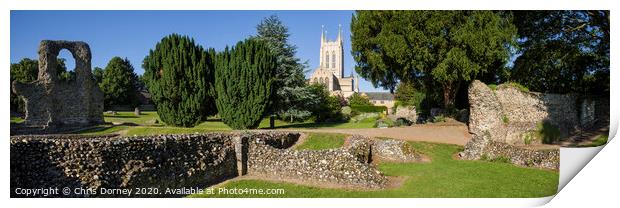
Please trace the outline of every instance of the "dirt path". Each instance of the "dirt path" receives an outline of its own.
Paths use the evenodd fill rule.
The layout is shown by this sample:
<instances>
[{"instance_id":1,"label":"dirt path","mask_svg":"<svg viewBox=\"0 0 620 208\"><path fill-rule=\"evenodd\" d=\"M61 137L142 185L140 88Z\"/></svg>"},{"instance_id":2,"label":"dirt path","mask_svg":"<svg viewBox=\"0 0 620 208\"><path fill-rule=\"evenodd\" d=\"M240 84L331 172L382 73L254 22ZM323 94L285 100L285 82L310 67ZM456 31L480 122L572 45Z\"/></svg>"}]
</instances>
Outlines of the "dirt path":
<instances>
[{"instance_id":1,"label":"dirt path","mask_svg":"<svg viewBox=\"0 0 620 208\"><path fill-rule=\"evenodd\" d=\"M315 132L330 133L355 134L371 137L386 137L410 141L423 141L461 145L465 145L471 137L465 124L459 123L453 123L444 125L432 124L416 125L405 127L384 128L350 129L325 128L321 129L284 129L288 131Z\"/></svg>"}]
</instances>

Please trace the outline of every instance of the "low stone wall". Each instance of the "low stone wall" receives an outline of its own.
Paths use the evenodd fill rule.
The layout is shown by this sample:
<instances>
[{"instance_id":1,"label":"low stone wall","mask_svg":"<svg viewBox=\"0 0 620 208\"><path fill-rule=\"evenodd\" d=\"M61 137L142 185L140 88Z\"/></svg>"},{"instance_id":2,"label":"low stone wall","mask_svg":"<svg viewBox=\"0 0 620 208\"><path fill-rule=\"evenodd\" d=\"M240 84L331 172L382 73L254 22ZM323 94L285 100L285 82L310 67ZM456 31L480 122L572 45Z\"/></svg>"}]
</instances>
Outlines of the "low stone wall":
<instances>
[{"instance_id":1,"label":"low stone wall","mask_svg":"<svg viewBox=\"0 0 620 208\"><path fill-rule=\"evenodd\" d=\"M201 189L224 180L245 174L298 181L335 184L348 187L363 188L383 188L388 180L368 161L361 161L347 149L318 150L296 150L288 149L299 139L300 133L266 131L249 133L221 133L127 137L64 135L34 136L12 136L10 153L11 197L25 197L15 193L17 188L26 189L45 188L52 187L89 190L151 188L157 189L160 195L133 195L129 197L165 197L186 195L185 191L179 194L180 189ZM96 192L87 194L51 195L47 197L128 197L124 194L112 195Z\"/></svg>"},{"instance_id":2,"label":"low stone wall","mask_svg":"<svg viewBox=\"0 0 620 208\"><path fill-rule=\"evenodd\" d=\"M415 151L411 145L406 142L401 140L389 139L381 140L383 139L373 139L357 135L353 135L347 139L343 148L355 156L361 162L370 163L374 160L379 160L393 162L423 162L424 160L423 156Z\"/></svg>"},{"instance_id":3,"label":"low stone wall","mask_svg":"<svg viewBox=\"0 0 620 208\"><path fill-rule=\"evenodd\" d=\"M559 170L559 164L560 158L559 149L542 149L538 150L534 149L529 149L512 145L502 142L492 140L490 134L485 134L481 135L473 135L472 139L467 143L463 152L459 153L460 159L471 160L509 160L509 162L518 166L527 167L532 167L548 169Z\"/></svg>"},{"instance_id":4,"label":"low stone wall","mask_svg":"<svg viewBox=\"0 0 620 208\"><path fill-rule=\"evenodd\" d=\"M27 188L68 187L72 190L79 188L97 190L104 188L157 188L162 195L157 197L177 195L164 192L169 188L202 188L237 175L237 169L234 145L231 139L225 135L217 134L204 134L202 135L177 135L113 138L58 135L50 136L23 136L11 137L11 156L10 160L11 172L11 197L20 197L14 193L16 188ZM101 192L84 195L56 195L50 197L65 197L98 196ZM135 197L154 197L152 196L133 196Z\"/></svg>"},{"instance_id":5,"label":"low stone wall","mask_svg":"<svg viewBox=\"0 0 620 208\"><path fill-rule=\"evenodd\" d=\"M327 184L355 188L364 188L373 189L386 187L387 178L372 165L363 160L359 160L359 155L355 155L349 151L345 149L311 150L300 150L286 149L291 146L275 146L274 142L270 142L271 138L254 138L248 141L249 145L247 163L247 172L249 175L269 177L270 178L288 181L302 181L306 183ZM363 154L364 150L359 152Z\"/></svg>"}]
</instances>

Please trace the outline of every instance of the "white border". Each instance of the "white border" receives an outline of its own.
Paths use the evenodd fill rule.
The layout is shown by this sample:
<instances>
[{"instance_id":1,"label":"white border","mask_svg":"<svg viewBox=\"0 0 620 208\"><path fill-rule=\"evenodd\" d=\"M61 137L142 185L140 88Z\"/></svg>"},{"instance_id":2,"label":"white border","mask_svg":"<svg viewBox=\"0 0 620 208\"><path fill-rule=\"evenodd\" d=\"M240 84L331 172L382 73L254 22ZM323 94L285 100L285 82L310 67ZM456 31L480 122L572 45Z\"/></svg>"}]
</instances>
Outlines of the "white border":
<instances>
[{"instance_id":1,"label":"white border","mask_svg":"<svg viewBox=\"0 0 620 208\"><path fill-rule=\"evenodd\" d=\"M0 35L1 45L0 65L3 70L2 79L4 84L0 86L0 96L8 97L10 38L10 10L215 10L322 10L383 9L494 9L502 10L565 9L611 9L612 22L618 22L618 18L614 18L616 10L611 1L562 0L530 0L512 1L490 0L467 1L463 0L422 0L418 1L396 0L249 0L204 1L194 0L107 0L96 1L54 0L32 0L10 1L4 0L1 5ZM403 207L430 206L513 207L542 205L551 199L551 197L531 199L395 199L235 199L9 199L9 150L8 137L3 145L1 165L4 180L0 182L6 191L2 192L3 199L8 201L7 207L86 207L132 206L137 207L195 207L214 206L291 207L343 206L370 207L379 207L390 206ZM614 200L618 185L618 165L616 158L620 158L620 146L617 141L609 143L587 167L572 180L548 206L559 207L587 206L593 204L603 205L617 204ZM611 132L615 133L617 129L618 110L616 106L618 99L612 95L612 123ZM0 107L0 117L8 118L9 102L7 98ZM1 128L2 134L9 136L9 119L4 119ZM612 83L612 92L618 92L616 84ZM583 152L590 154L599 150L591 149ZM612 73L612 80L618 80L616 73ZM617 32L612 26L612 39ZM611 41L612 45L611 49L617 48L615 42ZM611 67L616 62L612 58ZM563 159L564 163L571 161Z\"/></svg>"}]
</instances>

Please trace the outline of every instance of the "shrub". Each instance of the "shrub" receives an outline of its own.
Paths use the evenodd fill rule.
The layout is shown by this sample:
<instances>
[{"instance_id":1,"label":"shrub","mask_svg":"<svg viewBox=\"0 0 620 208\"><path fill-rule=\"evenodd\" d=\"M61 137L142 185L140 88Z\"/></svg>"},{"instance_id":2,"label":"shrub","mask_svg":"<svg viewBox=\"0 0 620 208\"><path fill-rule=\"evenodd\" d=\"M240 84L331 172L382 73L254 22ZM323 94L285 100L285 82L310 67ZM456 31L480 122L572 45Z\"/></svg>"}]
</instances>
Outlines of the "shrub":
<instances>
[{"instance_id":1,"label":"shrub","mask_svg":"<svg viewBox=\"0 0 620 208\"><path fill-rule=\"evenodd\" d=\"M368 97L363 96L356 92L355 91L348 99L348 101L349 105L366 106L371 106L373 105L368 98Z\"/></svg>"},{"instance_id":2,"label":"shrub","mask_svg":"<svg viewBox=\"0 0 620 208\"><path fill-rule=\"evenodd\" d=\"M509 123L509 119L506 115L502 115L502 120L504 124L508 124Z\"/></svg>"},{"instance_id":3,"label":"shrub","mask_svg":"<svg viewBox=\"0 0 620 208\"><path fill-rule=\"evenodd\" d=\"M393 127L394 125L393 121L389 119L379 119L375 122L374 127L377 128L384 128Z\"/></svg>"},{"instance_id":4,"label":"shrub","mask_svg":"<svg viewBox=\"0 0 620 208\"><path fill-rule=\"evenodd\" d=\"M270 49L265 42L255 39L246 39L248 40L238 42L235 46L230 49L228 47L218 55L215 70L215 84L217 95L216 103L219 114L223 122L234 129L250 129L258 127L259 124L269 106L271 100L273 79L276 67L276 58L272 53Z\"/></svg>"},{"instance_id":5,"label":"shrub","mask_svg":"<svg viewBox=\"0 0 620 208\"><path fill-rule=\"evenodd\" d=\"M442 115L437 115L439 116L435 116L433 119L433 122L444 122L446 121L446 117Z\"/></svg>"},{"instance_id":6,"label":"shrub","mask_svg":"<svg viewBox=\"0 0 620 208\"><path fill-rule=\"evenodd\" d=\"M545 121L537 124L537 131L541 138L542 138L542 142L545 144L552 144L558 141L560 137L561 133L558 127L552 124L548 121Z\"/></svg>"},{"instance_id":7,"label":"shrub","mask_svg":"<svg viewBox=\"0 0 620 208\"><path fill-rule=\"evenodd\" d=\"M492 90L495 91L497 89L497 85L495 84L488 84L490 85L486 85Z\"/></svg>"},{"instance_id":8,"label":"shrub","mask_svg":"<svg viewBox=\"0 0 620 208\"><path fill-rule=\"evenodd\" d=\"M342 108L341 103L341 98L334 96L330 96L330 92L321 84L312 84L307 87L311 90L310 91L318 100L318 104L313 106L311 110L316 122L336 122L345 120L341 112ZM355 112L351 111L351 116L355 116Z\"/></svg>"},{"instance_id":9,"label":"shrub","mask_svg":"<svg viewBox=\"0 0 620 208\"><path fill-rule=\"evenodd\" d=\"M412 122L406 119L402 118L397 118L395 122L394 123L395 126L411 126L412 124Z\"/></svg>"},{"instance_id":10,"label":"shrub","mask_svg":"<svg viewBox=\"0 0 620 208\"><path fill-rule=\"evenodd\" d=\"M217 114L214 102L214 92L213 88L214 70L213 58L214 50L205 51L202 47L195 44L193 39L176 34L172 34L163 38L161 41L156 44L155 49L150 50L149 55L145 57L143 64L145 70L144 79L147 80L148 89L157 108L158 115L162 121L170 125L187 127L194 126L207 118L208 116Z\"/></svg>"}]
</instances>

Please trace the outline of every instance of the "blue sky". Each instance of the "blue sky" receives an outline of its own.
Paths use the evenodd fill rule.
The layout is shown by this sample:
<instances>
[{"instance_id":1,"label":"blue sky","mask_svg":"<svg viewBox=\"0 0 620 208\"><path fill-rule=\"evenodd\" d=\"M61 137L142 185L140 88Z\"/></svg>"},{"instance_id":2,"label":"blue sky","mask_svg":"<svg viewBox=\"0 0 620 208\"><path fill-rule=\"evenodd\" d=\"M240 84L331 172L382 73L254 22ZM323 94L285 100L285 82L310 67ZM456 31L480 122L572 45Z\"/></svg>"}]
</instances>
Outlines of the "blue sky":
<instances>
[{"instance_id":1,"label":"blue sky","mask_svg":"<svg viewBox=\"0 0 620 208\"><path fill-rule=\"evenodd\" d=\"M177 33L193 37L197 43L205 47L211 47L220 50L239 41L256 34L255 26L264 18L275 13L289 27L290 37L289 41L298 47L297 56L303 60L308 60L310 66L306 77L318 66L321 24L326 26L328 39L336 39L338 24L342 24L345 47L345 75L352 74L355 64L350 53L350 22L353 11L11 11L10 63L16 63L23 58L38 59L37 50L40 41L45 39L54 40L79 40L87 42L91 46L92 58L92 66L104 68L109 60L116 55L130 60L138 74L144 73L141 67L143 59L161 38L172 33ZM371 83L365 80L360 80L360 91L386 91L381 88L374 88ZM62 50L60 57L70 60L68 66L71 70L74 66L73 59L68 51Z\"/></svg>"}]
</instances>

